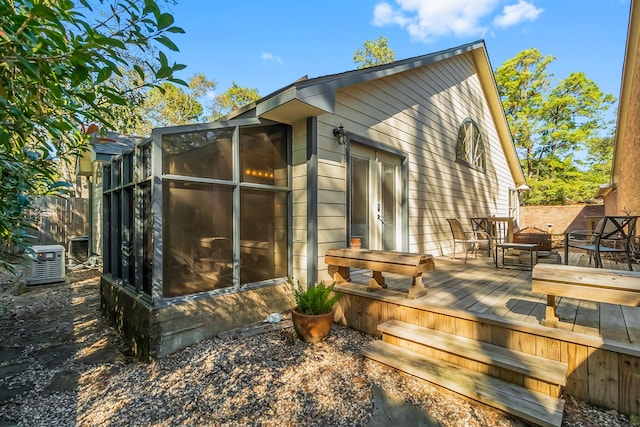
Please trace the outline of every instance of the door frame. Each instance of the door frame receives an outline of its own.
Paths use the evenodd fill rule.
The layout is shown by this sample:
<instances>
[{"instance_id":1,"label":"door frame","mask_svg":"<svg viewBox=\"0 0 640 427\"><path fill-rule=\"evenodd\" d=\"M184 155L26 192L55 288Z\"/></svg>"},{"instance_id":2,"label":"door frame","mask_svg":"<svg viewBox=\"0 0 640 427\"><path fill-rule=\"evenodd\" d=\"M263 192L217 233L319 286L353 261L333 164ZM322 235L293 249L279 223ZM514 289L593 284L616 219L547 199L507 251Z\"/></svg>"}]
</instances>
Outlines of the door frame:
<instances>
[{"instance_id":1,"label":"door frame","mask_svg":"<svg viewBox=\"0 0 640 427\"><path fill-rule=\"evenodd\" d=\"M399 196L400 206L400 215L398 219L401 232L399 237L401 241L396 246L398 250L406 252L409 250L408 205L408 190L409 186L408 181L409 176L408 159L408 154L394 147L391 147L365 137L349 133L348 139L345 152L346 160L346 236L345 247L349 247L352 234L350 223L351 213L351 174L352 170L351 161L351 144L354 143L397 157L400 161L401 196Z\"/></svg>"}]
</instances>

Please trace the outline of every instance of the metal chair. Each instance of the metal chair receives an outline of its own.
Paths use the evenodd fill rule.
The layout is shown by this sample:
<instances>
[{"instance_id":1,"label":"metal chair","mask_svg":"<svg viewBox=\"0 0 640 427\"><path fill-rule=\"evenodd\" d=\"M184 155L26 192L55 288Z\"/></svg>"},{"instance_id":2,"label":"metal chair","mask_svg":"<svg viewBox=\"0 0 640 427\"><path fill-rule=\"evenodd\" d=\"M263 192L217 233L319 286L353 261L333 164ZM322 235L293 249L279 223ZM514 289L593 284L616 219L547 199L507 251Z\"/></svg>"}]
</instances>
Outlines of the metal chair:
<instances>
[{"instance_id":1,"label":"metal chair","mask_svg":"<svg viewBox=\"0 0 640 427\"><path fill-rule=\"evenodd\" d=\"M565 234L564 249L564 264L568 265L568 256L569 248L584 250L594 255L596 268L603 268L601 254L625 255L626 257L629 270L633 272L632 259L630 252L630 244L631 240L635 235L635 229L638 216L605 216L598 224L595 231L591 232L580 230L570 232Z\"/></svg>"},{"instance_id":2,"label":"metal chair","mask_svg":"<svg viewBox=\"0 0 640 427\"><path fill-rule=\"evenodd\" d=\"M477 249L482 244L487 244L487 256L492 256L492 245L491 238L488 233L481 231L465 231L462 226L461 222L456 218L447 219L453 236L454 246L453 258L455 258L456 250L456 245L460 243L464 244L465 250L465 264L467 261L470 244L476 259L477 259Z\"/></svg>"}]
</instances>

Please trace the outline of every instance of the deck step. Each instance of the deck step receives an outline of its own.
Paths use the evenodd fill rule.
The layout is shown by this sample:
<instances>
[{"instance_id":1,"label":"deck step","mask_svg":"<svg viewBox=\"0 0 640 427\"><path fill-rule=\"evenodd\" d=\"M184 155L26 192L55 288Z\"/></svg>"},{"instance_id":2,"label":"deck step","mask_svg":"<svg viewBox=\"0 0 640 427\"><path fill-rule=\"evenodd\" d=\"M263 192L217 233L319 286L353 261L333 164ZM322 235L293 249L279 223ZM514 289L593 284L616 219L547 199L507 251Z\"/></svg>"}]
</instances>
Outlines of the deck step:
<instances>
[{"instance_id":1,"label":"deck step","mask_svg":"<svg viewBox=\"0 0 640 427\"><path fill-rule=\"evenodd\" d=\"M374 341L360 350L364 356L432 383L487 405L516 416L535 425L548 426L560 426L562 422L564 406L564 400L530 390L520 386L477 372L471 371L443 361L430 358L400 347L381 341Z\"/></svg>"},{"instance_id":2,"label":"deck step","mask_svg":"<svg viewBox=\"0 0 640 427\"><path fill-rule=\"evenodd\" d=\"M414 342L471 360L506 369L550 384L564 386L566 385L568 370L568 364L512 350L499 346L426 328L416 325L396 320L390 320L379 325L377 330L385 334Z\"/></svg>"}]
</instances>

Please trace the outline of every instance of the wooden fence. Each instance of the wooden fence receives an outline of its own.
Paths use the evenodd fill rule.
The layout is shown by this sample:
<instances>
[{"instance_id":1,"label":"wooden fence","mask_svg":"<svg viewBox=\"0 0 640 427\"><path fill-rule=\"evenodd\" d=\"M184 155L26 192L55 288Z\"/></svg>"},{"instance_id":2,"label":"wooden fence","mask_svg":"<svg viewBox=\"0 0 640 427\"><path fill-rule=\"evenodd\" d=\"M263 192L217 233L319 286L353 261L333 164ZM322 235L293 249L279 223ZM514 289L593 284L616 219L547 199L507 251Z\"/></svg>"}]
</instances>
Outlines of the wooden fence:
<instances>
[{"instance_id":1,"label":"wooden fence","mask_svg":"<svg viewBox=\"0 0 640 427\"><path fill-rule=\"evenodd\" d=\"M32 206L26 213L27 218L31 220L36 227L34 245L40 245L59 244L68 247L69 239L79 236L87 236L89 229L89 204L87 198L64 198L56 196L48 196L44 197L35 197L32 202Z\"/></svg>"}]
</instances>

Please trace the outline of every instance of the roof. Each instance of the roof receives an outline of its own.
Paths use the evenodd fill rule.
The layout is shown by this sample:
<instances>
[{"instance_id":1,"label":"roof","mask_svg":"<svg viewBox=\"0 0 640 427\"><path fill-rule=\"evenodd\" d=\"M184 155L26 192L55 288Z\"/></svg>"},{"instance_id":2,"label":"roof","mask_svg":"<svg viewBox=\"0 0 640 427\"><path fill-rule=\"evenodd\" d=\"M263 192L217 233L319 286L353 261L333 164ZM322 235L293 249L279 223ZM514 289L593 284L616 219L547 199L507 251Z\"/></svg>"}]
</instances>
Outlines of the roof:
<instances>
[{"instance_id":1,"label":"roof","mask_svg":"<svg viewBox=\"0 0 640 427\"><path fill-rule=\"evenodd\" d=\"M114 156L132 150L136 144L146 141L148 137L129 136L111 132L107 132L103 134L94 133L90 142L93 153L92 157L95 156L94 160L109 161Z\"/></svg>"},{"instance_id":2,"label":"roof","mask_svg":"<svg viewBox=\"0 0 640 427\"><path fill-rule=\"evenodd\" d=\"M304 77L270 94L247 106L231 113L220 120L227 120L237 118L263 118L283 123L292 124L305 118L335 112L335 104L336 94L340 89L403 72L464 54L471 53L475 64L477 73L496 127L500 141L516 186L526 185L526 181L505 115L484 42L479 40L445 50L397 61L387 64L309 79Z\"/></svg>"}]
</instances>

